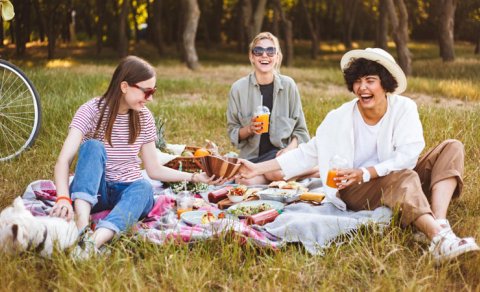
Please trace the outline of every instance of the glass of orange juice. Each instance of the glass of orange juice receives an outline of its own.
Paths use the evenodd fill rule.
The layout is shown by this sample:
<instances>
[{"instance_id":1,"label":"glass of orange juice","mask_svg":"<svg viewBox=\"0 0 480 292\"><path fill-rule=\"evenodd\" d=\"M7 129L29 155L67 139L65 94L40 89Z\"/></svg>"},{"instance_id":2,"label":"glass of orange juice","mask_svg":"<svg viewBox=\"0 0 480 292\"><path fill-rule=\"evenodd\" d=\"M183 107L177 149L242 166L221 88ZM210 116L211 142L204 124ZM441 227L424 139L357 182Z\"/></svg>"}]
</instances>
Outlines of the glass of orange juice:
<instances>
[{"instance_id":1,"label":"glass of orange juice","mask_svg":"<svg viewBox=\"0 0 480 292\"><path fill-rule=\"evenodd\" d=\"M333 179L338 176L338 171L339 169L343 169L348 167L348 160L338 155L334 155L330 160L329 165L329 169L327 177L326 185L332 188L337 188L337 182Z\"/></svg>"},{"instance_id":2,"label":"glass of orange juice","mask_svg":"<svg viewBox=\"0 0 480 292\"><path fill-rule=\"evenodd\" d=\"M192 193L188 191L182 191L177 194L176 202L177 208L177 218L180 219L181 214L188 211L192 211L194 199Z\"/></svg>"},{"instance_id":3,"label":"glass of orange juice","mask_svg":"<svg viewBox=\"0 0 480 292\"><path fill-rule=\"evenodd\" d=\"M269 129L269 120L270 112L267 106L258 106L254 114L256 117L255 122L261 122L262 124L262 128L261 130L257 132L257 134L268 133Z\"/></svg>"}]
</instances>

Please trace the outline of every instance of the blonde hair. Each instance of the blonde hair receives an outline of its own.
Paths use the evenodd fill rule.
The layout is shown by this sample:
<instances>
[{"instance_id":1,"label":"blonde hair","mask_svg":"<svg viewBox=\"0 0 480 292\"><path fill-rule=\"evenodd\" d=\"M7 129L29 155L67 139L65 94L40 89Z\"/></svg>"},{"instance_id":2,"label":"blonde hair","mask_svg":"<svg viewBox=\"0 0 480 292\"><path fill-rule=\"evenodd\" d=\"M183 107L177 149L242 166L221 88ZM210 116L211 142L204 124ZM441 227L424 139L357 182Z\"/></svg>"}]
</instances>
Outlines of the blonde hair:
<instances>
[{"instance_id":1,"label":"blonde hair","mask_svg":"<svg viewBox=\"0 0 480 292\"><path fill-rule=\"evenodd\" d=\"M274 69L276 72L280 72L280 69L283 57L280 46L278 38L271 33L269 32L262 32L255 36L254 38L250 44L249 47L249 55L252 56L252 51L255 46L260 40L267 39L272 41L275 47L278 57L277 61L275 65Z\"/></svg>"}]
</instances>

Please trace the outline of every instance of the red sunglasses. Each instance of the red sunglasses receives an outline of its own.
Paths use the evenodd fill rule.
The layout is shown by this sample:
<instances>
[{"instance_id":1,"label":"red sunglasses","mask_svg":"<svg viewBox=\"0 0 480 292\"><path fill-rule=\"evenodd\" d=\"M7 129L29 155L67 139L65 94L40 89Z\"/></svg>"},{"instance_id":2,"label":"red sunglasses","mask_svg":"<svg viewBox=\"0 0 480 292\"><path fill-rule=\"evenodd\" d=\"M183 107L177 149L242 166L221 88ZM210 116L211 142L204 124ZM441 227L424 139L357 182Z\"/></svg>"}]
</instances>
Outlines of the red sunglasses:
<instances>
[{"instance_id":1,"label":"red sunglasses","mask_svg":"<svg viewBox=\"0 0 480 292\"><path fill-rule=\"evenodd\" d=\"M129 84L129 86L134 87L139 89L145 94L144 98L146 99L151 96L155 93L157 88L156 87L152 88L145 88L141 87L136 84Z\"/></svg>"}]
</instances>

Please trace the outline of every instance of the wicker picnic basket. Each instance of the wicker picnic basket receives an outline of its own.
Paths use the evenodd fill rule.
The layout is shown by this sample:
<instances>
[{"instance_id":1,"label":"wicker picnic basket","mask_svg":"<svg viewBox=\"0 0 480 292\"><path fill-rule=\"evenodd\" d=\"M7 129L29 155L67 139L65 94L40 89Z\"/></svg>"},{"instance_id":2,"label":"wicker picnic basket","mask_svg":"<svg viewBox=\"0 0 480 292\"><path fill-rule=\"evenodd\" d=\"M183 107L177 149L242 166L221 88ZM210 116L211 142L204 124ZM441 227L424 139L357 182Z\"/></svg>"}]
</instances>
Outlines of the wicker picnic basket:
<instances>
[{"instance_id":1,"label":"wicker picnic basket","mask_svg":"<svg viewBox=\"0 0 480 292\"><path fill-rule=\"evenodd\" d=\"M166 164L164 165L167 166L167 167L178 170L192 173L202 171L202 170L199 165L200 165L198 158L192 157L177 157ZM198 149L201 147L191 146L187 146L186 145L185 150L193 153Z\"/></svg>"}]
</instances>

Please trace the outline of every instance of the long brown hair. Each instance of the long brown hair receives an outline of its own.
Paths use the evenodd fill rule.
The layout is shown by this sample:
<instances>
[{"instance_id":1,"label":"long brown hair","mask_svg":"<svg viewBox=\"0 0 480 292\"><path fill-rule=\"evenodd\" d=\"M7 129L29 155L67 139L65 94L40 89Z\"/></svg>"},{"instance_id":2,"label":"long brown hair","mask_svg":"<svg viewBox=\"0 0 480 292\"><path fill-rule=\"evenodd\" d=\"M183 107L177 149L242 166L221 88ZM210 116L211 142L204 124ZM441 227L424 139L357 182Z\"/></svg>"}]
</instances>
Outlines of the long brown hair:
<instances>
[{"instance_id":1,"label":"long brown hair","mask_svg":"<svg viewBox=\"0 0 480 292\"><path fill-rule=\"evenodd\" d=\"M127 56L121 60L114 72L107 91L103 94L99 101L98 106L100 110L100 115L93 138L98 138L100 133L104 134L103 139L107 141L112 147L111 136L114 123L119 110L120 102L123 95L120 85L125 80L129 85L144 81L156 76L155 70L147 61L135 56ZM140 117L140 113L131 109L128 111L129 117L129 144L133 144L141 132ZM107 108L108 108L107 116L105 116Z\"/></svg>"}]
</instances>

